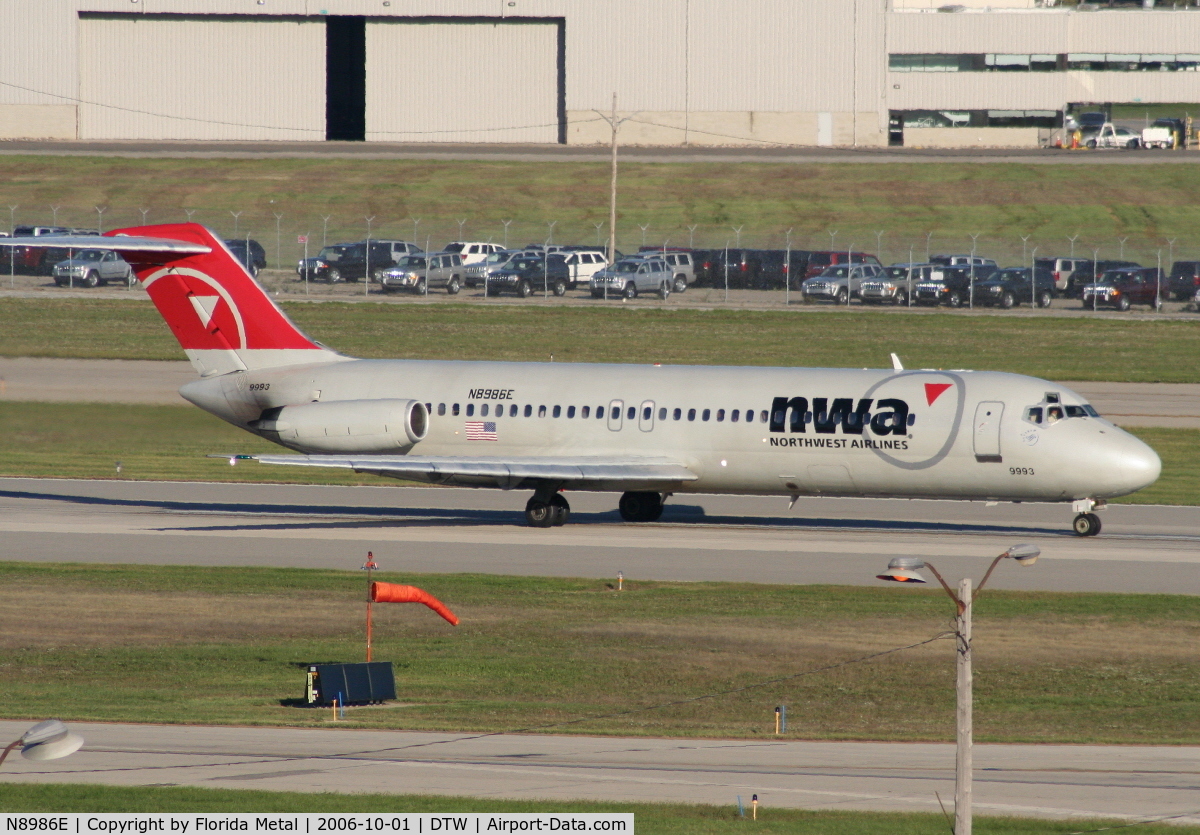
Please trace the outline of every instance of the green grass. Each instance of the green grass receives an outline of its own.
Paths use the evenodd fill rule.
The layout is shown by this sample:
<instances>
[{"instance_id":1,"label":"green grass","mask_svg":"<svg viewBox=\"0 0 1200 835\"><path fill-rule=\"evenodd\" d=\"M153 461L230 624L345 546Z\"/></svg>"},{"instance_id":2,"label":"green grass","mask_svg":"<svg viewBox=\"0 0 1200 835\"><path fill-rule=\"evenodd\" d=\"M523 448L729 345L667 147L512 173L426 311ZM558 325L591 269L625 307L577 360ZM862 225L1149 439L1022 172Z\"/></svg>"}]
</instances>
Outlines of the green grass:
<instances>
[{"instance_id":1,"label":"green grass","mask_svg":"<svg viewBox=\"0 0 1200 835\"><path fill-rule=\"evenodd\" d=\"M191 407L77 403L0 402L0 476L316 484L395 484L393 480L322 468L270 467L247 461L231 468L225 460L204 457L214 453L279 453L281 448ZM1143 504L1200 504L1200 462L1194 452L1200 445L1200 429L1139 428L1130 430L1151 445L1163 459L1164 471L1158 482L1143 491L1115 501ZM121 475L116 474L116 462L122 463Z\"/></svg>"},{"instance_id":2,"label":"green grass","mask_svg":"<svg viewBox=\"0 0 1200 835\"><path fill-rule=\"evenodd\" d=\"M376 606L375 658L395 663L399 703L386 709L350 709L342 726L479 732L528 730L565 733L761 739L772 734L774 705L804 706L790 736L820 739L951 740L954 726L953 644L946 639L865 662L846 662L943 633L953 610L939 590L631 581L620 594L606 581L471 575L384 575L378 579L420 585L445 602L463 621L454 629L420 606ZM329 724L328 712L299 706L307 663L361 660L363 652L363 575L356 571L0 563L0 621L10 624L0 639L0 673L7 684L0 717L32 719L51 713L72 720L322 727ZM1193 649L1200 632L1200 600L1188 596L1044 593L991 591L976 603L976 737L981 741L1084 743L1193 744L1200 742L1200 669ZM70 616L50 614L55 627L20 617L30 610L50 612L70 600Z\"/></svg>"},{"instance_id":3,"label":"green grass","mask_svg":"<svg viewBox=\"0 0 1200 835\"><path fill-rule=\"evenodd\" d=\"M645 164L625 160L620 169L617 246L630 251L642 241L640 225L648 224L646 241L688 243L693 224L696 246L721 246L738 238L747 246L782 246L790 228L794 247L829 248L829 231L838 230L837 245L877 249L875 231L885 230L882 255L892 261L907 259L909 245L921 256L930 232L934 251L961 251L971 247L970 234L982 234L980 245L990 254L1019 257L1022 234L1045 255L1068 254L1067 236L1078 234L1077 252L1090 254L1092 246L1102 246L1102 257L1117 257L1117 238L1128 236L1125 252L1153 262L1154 249L1177 237L1176 254L1193 243L1200 211L1192 197L1200 185L1200 171L1185 165L1047 165L950 163L852 164L700 163ZM94 227L96 206L106 206L105 227L140 224L144 206L150 222L183 221L190 207L196 219L232 236L236 211L238 232L261 239L274 261L276 213L280 213L281 260L287 264L303 252L295 236L307 232L319 247L326 215L328 242L361 239L372 216L374 235L410 239L414 236L437 247L456 238L505 240L504 220L511 220L509 242L544 241L554 220L554 241L592 243L608 214L609 167L606 162L529 163L512 161L225 159L122 159L26 155L0 159L5 205L17 205L16 222L50 221L49 205L59 205L58 223Z\"/></svg>"},{"instance_id":4,"label":"green grass","mask_svg":"<svg viewBox=\"0 0 1200 835\"><path fill-rule=\"evenodd\" d=\"M305 332L336 349L355 356L478 360L567 361L830 367L889 367L888 353L897 352L908 367L967 368L1008 371L1053 379L1153 382L1200 382L1200 328L1192 321L1166 321L966 317L949 312L913 316L901 311L754 311L513 306L487 307L466 304L404 305L293 302L282 306ZM148 301L0 298L0 356L20 356L182 360L182 350Z\"/></svg>"},{"instance_id":5,"label":"green grass","mask_svg":"<svg viewBox=\"0 0 1200 835\"><path fill-rule=\"evenodd\" d=\"M490 812L509 813L564 812L633 813L638 835L672 835L676 833L715 835L751 830L767 835L943 835L947 824L941 815L778 809L762 804L758 821L737 817L735 806L569 801L522 801L446 796L272 792L183 787L119 787L66 784L8 785L0 785L0 807L8 812L105 813L137 812L288 813L457 813ZM973 823L980 835L1062 835L1125 823L1102 819L1061 821L1007 817L976 817ZM1196 835L1200 827L1144 824L1136 831L1159 835Z\"/></svg>"}]
</instances>

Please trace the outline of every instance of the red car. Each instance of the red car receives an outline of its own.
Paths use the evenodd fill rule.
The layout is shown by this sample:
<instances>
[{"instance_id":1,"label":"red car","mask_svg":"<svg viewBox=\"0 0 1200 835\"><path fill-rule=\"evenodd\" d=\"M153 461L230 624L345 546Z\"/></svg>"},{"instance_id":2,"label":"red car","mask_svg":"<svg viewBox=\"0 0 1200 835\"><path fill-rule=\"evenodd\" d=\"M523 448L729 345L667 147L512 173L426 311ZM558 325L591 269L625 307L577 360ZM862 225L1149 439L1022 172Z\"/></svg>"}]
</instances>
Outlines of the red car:
<instances>
[{"instance_id":1,"label":"red car","mask_svg":"<svg viewBox=\"0 0 1200 835\"><path fill-rule=\"evenodd\" d=\"M1167 277L1163 271L1157 268L1122 268L1103 272L1100 281L1085 285L1082 296L1084 308L1111 307L1121 311L1128 311L1133 304L1144 304L1156 309L1160 306L1169 289Z\"/></svg>"}]
</instances>

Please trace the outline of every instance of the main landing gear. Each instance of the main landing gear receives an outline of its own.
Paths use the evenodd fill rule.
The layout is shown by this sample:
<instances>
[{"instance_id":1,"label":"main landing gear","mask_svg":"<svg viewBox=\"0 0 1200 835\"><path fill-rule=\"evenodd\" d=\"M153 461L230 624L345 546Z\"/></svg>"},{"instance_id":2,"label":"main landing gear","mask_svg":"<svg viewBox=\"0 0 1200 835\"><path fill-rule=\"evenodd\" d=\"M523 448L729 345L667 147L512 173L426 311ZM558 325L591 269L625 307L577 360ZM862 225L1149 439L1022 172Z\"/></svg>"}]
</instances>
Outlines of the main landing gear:
<instances>
[{"instance_id":1,"label":"main landing gear","mask_svg":"<svg viewBox=\"0 0 1200 835\"><path fill-rule=\"evenodd\" d=\"M642 491L631 491L623 494L619 503L619 511L622 518L629 522L651 522L656 521L662 516L664 503L662 494L656 492Z\"/></svg>"},{"instance_id":2,"label":"main landing gear","mask_svg":"<svg viewBox=\"0 0 1200 835\"><path fill-rule=\"evenodd\" d=\"M546 493L539 490L527 503L525 511L526 520L530 526L545 528L557 526L561 526L567 522L570 516L570 507L568 501L559 493Z\"/></svg>"},{"instance_id":3,"label":"main landing gear","mask_svg":"<svg viewBox=\"0 0 1200 835\"><path fill-rule=\"evenodd\" d=\"M1090 512L1095 508L1103 508L1105 502L1088 499L1084 499L1073 502L1073 509L1078 513L1073 522L1073 530L1076 535L1084 537L1097 535L1101 530L1101 521L1097 514Z\"/></svg>"}]
</instances>

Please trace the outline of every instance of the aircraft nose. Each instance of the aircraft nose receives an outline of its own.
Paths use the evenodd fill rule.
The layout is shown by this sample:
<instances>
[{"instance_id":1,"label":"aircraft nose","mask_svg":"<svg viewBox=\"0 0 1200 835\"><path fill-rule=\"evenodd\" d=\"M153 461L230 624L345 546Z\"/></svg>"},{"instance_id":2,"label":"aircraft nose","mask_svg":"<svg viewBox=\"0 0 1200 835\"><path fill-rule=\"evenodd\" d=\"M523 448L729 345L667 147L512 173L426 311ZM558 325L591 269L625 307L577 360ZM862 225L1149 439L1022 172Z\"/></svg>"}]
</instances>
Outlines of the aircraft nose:
<instances>
[{"instance_id":1,"label":"aircraft nose","mask_svg":"<svg viewBox=\"0 0 1200 835\"><path fill-rule=\"evenodd\" d=\"M1153 484L1160 476L1162 467L1161 460L1157 453L1149 446L1136 437L1124 432L1120 448L1116 452L1116 461L1122 484L1126 491L1131 493Z\"/></svg>"}]
</instances>

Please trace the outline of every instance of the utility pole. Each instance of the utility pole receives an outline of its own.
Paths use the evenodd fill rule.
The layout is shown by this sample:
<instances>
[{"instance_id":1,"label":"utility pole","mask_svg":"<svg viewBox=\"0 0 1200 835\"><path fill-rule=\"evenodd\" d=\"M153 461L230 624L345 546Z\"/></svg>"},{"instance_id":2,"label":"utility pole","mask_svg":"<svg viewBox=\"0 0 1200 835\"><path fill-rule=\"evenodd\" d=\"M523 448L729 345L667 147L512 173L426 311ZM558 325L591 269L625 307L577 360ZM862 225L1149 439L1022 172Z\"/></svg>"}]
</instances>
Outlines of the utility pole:
<instances>
[{"instance_id":1,"label":"utility pole","mask_svg":"<svg viewBox=\"0 0 1200 835\"><path fill-rule=\"evenodd\" d=\"M616 203L618 170L617 155L617 140L619 124L617 120L617 93L614 91L610 123L611 131L611 173L610 196L609 229L609 243L607 255L609 264L614 263L616 247Z\"/></svg>"},{"instance_id":2,"label":"utility pole","mask_svg":"<svg viewBox=\"0 0 1200 835\"><path fill-rule=\"evenodd\" d=\"M956 743L955 835L972 835L973 701L972 637L972 606L973 602L972 581L967 577L960 581L958 589L958 612L956 620L956 649L957 653L956 674Z\"/></svg>"}]
</instances>

